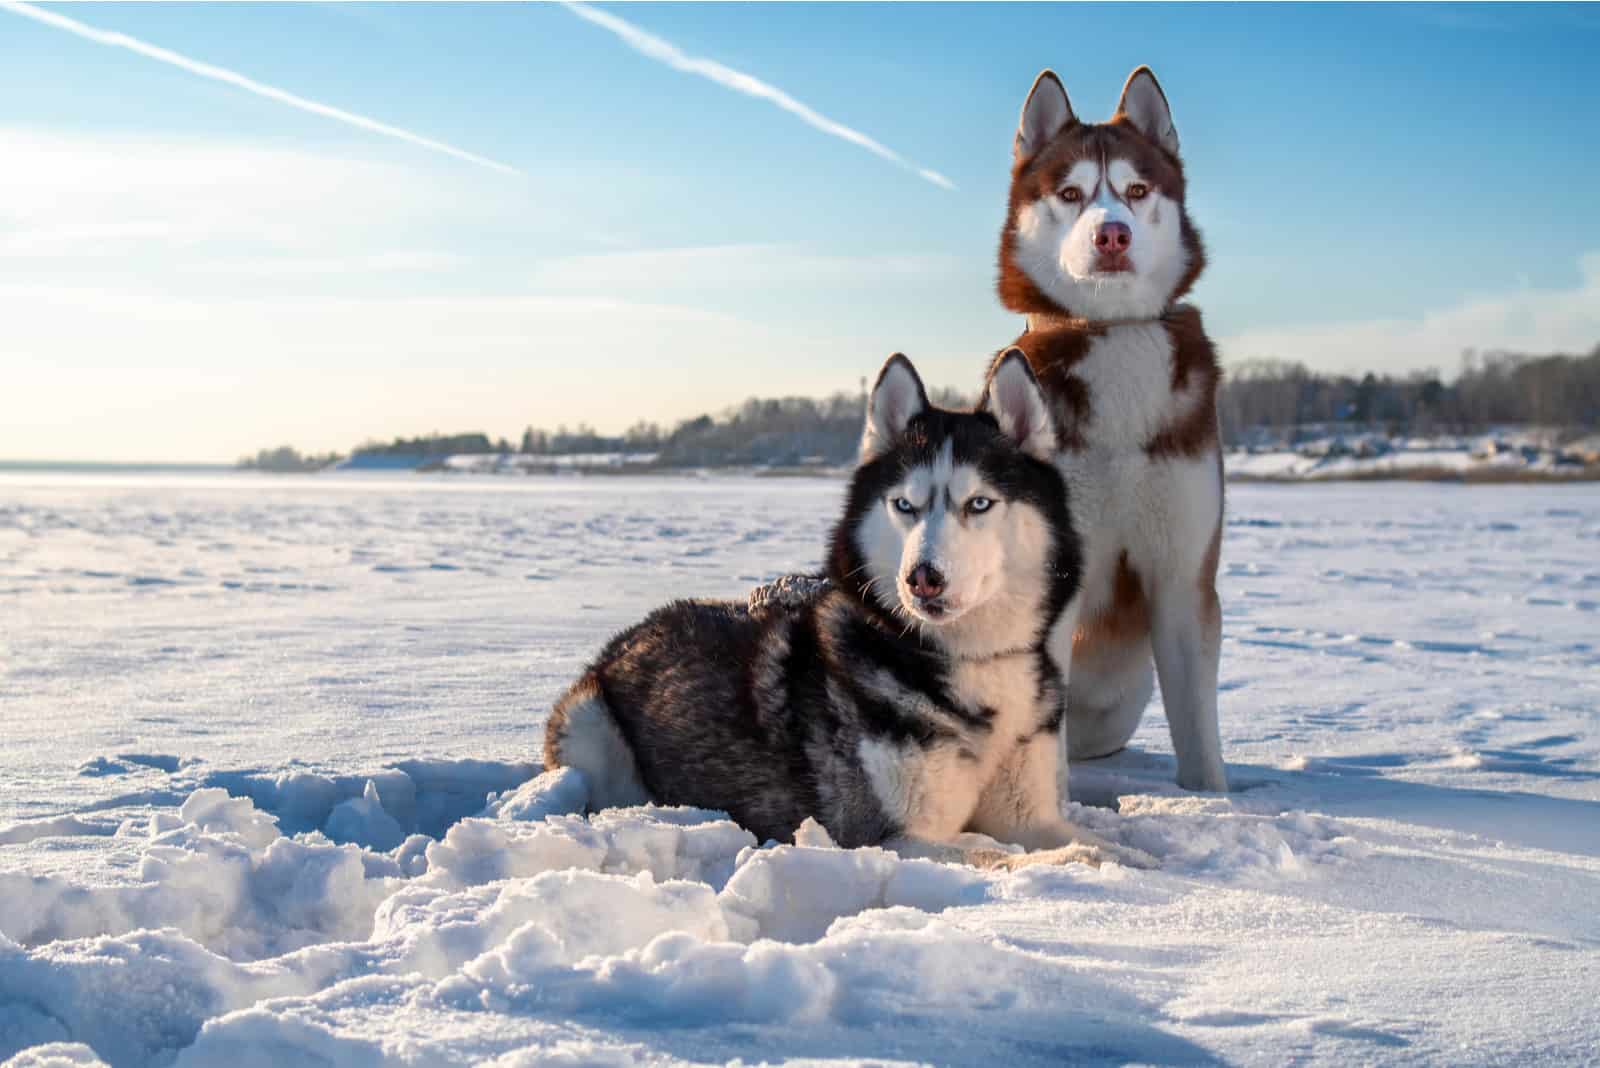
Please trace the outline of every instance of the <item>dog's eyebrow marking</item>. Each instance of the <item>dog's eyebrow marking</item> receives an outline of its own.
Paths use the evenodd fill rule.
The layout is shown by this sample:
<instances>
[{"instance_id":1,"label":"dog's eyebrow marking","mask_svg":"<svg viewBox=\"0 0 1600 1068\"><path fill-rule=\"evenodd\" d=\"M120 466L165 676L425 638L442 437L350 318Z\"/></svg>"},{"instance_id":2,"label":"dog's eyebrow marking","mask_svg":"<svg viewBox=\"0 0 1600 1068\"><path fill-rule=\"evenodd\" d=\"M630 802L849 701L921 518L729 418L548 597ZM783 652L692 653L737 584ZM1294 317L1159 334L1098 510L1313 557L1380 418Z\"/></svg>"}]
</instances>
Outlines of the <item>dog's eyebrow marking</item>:
<instances>
[{"instance_id":1,"label":"dog's eyebrow marking","mask_svg":"<svg viewBox=\"0 0 1600 1068\"><path fill-rule=\"evenodd\" d=\"M995 496L985 485L981 475L969 464L964 463L954 470L945 490L947 505L952 512L959 512L962 504L972 496L979 495L990 497ZM965 521L964 514L961 520Z\"/></svg>"},{"instance_id":2,"label":"dog's eyebrow marking","mask_svg":"<svg viewBox=\"0 0 1600 1068\"><path fill-rule=\"evenodd\" d=\"M1125 185L1140 178L1139 172L1135 166L1124 159L1119 158L1111 161L1108 166L1108 172L1114 184Z\"/></svg>"},{"instance_id":3,"label":"dog's eyebrow marking","mask_svg":"<svg viewBox=\"0 0 1600 1068\"><path fill-rule=\"evenodd\" d=\"M1084 202L1092 200L1099 187L1101 179L1101 167L1093 160L1078 160L1068 171L1055 191L1058 195L1060 189L1067 185L1078 186L1084 193Z\"/></svg>"},{"instance_id":4,"label":"dog's eyebrow marking","mask_svg":"<svg viewBox=\"0 0 1600 1068\"><path fill-rule=\"evenodd\" d=\"M1109 162L1107 170L1109 181L1108 188L1115 198L1131 207L1133 206L1124 194L1129 184L1136 182L1149 182L1143 178L1137 168L1128 161L1119 158Z\"/></svg>"}]
</instances>

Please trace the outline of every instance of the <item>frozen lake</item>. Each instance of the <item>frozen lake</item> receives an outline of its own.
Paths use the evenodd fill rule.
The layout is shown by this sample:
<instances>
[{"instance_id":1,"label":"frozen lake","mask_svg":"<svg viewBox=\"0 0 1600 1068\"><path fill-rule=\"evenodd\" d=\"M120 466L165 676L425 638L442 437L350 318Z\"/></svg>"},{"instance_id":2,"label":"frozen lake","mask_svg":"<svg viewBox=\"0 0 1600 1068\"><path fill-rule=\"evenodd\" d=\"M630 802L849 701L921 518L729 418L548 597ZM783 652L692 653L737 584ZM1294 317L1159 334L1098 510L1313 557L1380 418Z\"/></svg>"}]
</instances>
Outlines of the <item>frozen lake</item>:
<instances>
[{"instance_id":1,"label":"frozen lake","mask_svg":"<svg viewBox=\"0 0 1600 1068\"><path fill-rule=\"evenodd\" d=\"M588 821L561 816L560 793L526 788L485 812L485 793L514 790L535 772L546 709L608 635L672 596L737 596L774 574L815 568L843 483L800 479L304 477L7 472L0 482L0 1059L45 1041L84 1041L112 1065L207 1064L647 1064L789 1057L953 1062L1430 1063L1572 1062L1600 1051L1600 485L1460 487L1413 483L1230 487L1223 564L1222 730L1233 796L1177 792L1159 699L1128 752L1073 770L1081 820L1163 860L1159 872L1074 867L991 876L828 849L757 849L712 814L624 812Z\"/></svg>"}]
</instances>

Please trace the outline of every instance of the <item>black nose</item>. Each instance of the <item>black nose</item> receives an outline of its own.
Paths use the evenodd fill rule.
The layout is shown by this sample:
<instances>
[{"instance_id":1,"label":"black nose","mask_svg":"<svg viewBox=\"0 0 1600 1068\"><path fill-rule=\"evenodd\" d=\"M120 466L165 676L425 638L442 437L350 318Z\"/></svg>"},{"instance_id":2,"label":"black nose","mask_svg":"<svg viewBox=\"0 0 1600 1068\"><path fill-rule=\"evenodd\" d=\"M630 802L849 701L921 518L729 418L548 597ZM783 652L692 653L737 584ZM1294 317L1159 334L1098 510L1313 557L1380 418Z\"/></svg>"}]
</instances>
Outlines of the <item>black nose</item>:
<instances>
[{"instance_id":1,"label":"black nose","mask_svg":"<svg viewBox=\"0 0 1600 1068\"><path fill-rule=\"evenodd\" d=\"M936 568L929 564L920 564L912 571L908 581L912 595L922 599L931 599L939 596L945 588L945 578Z\"/></svg>"}]
</instances>

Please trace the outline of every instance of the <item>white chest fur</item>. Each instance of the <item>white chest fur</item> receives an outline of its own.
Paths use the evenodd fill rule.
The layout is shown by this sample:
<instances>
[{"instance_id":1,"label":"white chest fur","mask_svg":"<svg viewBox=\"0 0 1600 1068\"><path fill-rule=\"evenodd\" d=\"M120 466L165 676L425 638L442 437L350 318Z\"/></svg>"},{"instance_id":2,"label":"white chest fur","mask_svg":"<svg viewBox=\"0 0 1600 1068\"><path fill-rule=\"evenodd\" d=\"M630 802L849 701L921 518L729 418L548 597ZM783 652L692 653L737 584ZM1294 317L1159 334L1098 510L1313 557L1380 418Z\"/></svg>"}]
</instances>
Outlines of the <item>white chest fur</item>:
<instances>
[{"instance_id":1,"label":"white chest fur","mask_svg":"<svg viewBox=\"0 0 1600 1068\"><path fill-rule=\"evenodd\" d=\"M1082 434L1093 448L1136 452L1171 420L1178 399L1171 389L1173 345L1165 328L1158 322L1113 326L1102 336L1092 340L1085 356L1070 371L1088 387L1090 405Z\"/></svg>"},{"instance_id":2,"label":"white chest fur","mask_svg":"<svg viewBox=\"0 0 1600 1068\"><path fill-rule=\"evenodd\" d=\"M974 711L982 709L991 711L990 730L977 740L981 765L990 766L1013 748L1019 737L1028 736L1038 728L1041 712L1038 706L1039 682L1036 660L1030 655L1010 655L987 660L959 662L951 678L952 695Z\"/></svg>"},{"instance_id":3,"label":"white chest fur","mask_svg":"<svg viewBox=\"0 0 1600 1068\"><path fill-rule=\"evenodd\" d=\"M1173 345L1167 330L1159 322L1116 325L1095 340L1070 371L1087 386L1088 410L1078 429L1082 447L1059 454L1058 463L1072 496L1072 513L1085 549L1084 586L1078 618L1091 618L1108 603L1122 554L1147 585L1168 576L1195 574L1206 551L1221 512L1221 487L1214 448L1197 457L1152 456L1146 447L1162 431L1191 415L1195 406L1211 402L1197 374L1174 390Z\"/></svg>"},{"instance_id":4,"label":"white chest fur","mask_svg":"<svg viewBox=\"0 0 1600 1068\"><path fill-rule=\"evenodd\" d=\"M969 711L990 713L986 729L945 719L958 738L932 747L915 742L894 743L881 738L864 738L858 745L858 756L871 788L887 814L910 835L944 841L966 829L985 789L1017 751L1023 738L1032 735L1040 724L1037 663L1032 656L1004 656L988 660L958 662L950 675L949 693Z\"/></svg>"}]
</instances>

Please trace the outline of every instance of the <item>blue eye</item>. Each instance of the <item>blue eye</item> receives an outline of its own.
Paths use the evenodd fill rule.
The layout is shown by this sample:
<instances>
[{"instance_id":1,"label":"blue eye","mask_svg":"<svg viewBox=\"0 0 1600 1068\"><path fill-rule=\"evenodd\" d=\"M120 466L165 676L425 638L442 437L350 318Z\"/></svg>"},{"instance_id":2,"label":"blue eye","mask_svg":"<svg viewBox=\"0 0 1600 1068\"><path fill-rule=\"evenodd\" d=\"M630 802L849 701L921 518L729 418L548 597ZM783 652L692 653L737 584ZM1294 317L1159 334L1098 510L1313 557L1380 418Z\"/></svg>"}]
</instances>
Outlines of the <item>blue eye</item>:
<instances>
[{"instance_id":1,"label":"blue eye","mask_svg":"<svg viewBox=\"0 0 1600 1068\"><path fill-rule=\"evenodd\" d=\"M902 514L915 514L916 509L910 500L904 497L896 497L892 502L895 509Z\"/></svg>"},{"instance_id":2,"label":"blue eye","mask_svg":"<svg viewBox=\"0 0 1600 1068\"><path fill-rule=\"evenodd\" d=\"M992 499L981 496L975 496L968 501L966 506L969 513L974 514L980 514L988 511L994 503Z\"/></svg>"}]
</instances>

